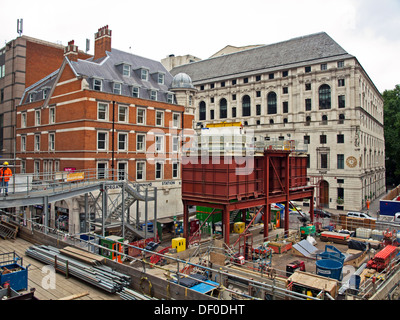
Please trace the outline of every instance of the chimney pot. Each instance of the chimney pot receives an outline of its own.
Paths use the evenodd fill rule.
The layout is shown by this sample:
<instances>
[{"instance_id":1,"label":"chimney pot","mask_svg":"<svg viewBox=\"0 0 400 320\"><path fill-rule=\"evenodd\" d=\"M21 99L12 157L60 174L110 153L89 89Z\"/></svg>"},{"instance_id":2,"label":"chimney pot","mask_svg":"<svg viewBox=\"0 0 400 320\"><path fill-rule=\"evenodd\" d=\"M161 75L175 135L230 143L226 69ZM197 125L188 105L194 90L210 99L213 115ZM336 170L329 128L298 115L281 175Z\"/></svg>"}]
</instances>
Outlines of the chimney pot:
<instances>
[{"instance_id":1,"label":"chimney pot","mask_svg":"<svg viewBox=\"0 0 400 320\"><path fill-rule=\"evenodd\" d=\"M74 45L74 40L70 40L72 41L69 41L67 46L64 49L64 56L69 58L68 59L71 61L77 61L78 57L78 46Z\"/></svg>"},{"instance_id":2,"label":"chimney pot","mask_svg":"<svg viewBox=\"0 0 400 320\"><path fill-rule=\"evenodd\" d=\"M97 33L95 33L95 39L94 58L92 59L96 60L98 59L106 56L106 51L111 51L111 39L112 31L108 29L108 25L99 28Z\"/></svg>"}]
</instances>

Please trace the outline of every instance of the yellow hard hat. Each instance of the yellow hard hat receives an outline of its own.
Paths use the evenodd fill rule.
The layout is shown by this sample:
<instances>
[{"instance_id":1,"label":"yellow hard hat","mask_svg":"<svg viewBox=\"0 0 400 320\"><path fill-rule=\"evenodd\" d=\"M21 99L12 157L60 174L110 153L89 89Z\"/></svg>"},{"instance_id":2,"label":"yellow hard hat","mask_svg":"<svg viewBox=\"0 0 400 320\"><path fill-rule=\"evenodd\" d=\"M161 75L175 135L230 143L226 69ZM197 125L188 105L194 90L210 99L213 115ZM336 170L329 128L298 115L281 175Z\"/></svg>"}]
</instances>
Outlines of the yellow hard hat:
<instances>
[{"instance_id":1,"label":"yellow hard hat","mask_svg":"<svg viewBox=\"0 0 400 320\"><path fill-rule=\"evenodd\" d=\"M7 161L2 164L4 165L9 165L9 163Z\"/></svg>"}]
</instances>

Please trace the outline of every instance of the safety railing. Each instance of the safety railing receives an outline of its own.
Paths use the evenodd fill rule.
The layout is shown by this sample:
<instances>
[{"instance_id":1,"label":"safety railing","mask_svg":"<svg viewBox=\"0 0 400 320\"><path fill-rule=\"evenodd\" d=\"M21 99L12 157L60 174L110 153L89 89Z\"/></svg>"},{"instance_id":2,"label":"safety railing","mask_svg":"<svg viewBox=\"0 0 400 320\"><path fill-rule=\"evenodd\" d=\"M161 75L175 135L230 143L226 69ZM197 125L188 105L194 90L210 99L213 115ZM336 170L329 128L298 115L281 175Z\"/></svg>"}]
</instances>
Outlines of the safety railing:
<instances>
[{"instance_id":1,"label":"safety railing","mask_svg":"<svg viewBox=\"0 0 400 320\"><path fill-rule=\"evenodd\" d=\"M49 193L58 193L71 191L76 189L103 182L109 184L127 183L130 187L139 192L144 192L145 189L152 190L154 189L145 184L137 183L125 172L119 170L111 169L100 170L94 169L86 169L72 172L65 171L55 172L28 173L26 174L14 174L11 178L8 185L8 196L23 196L46 192ZM4 196L6 191L4 186L1 191L0 196Z\"/></svg>"}]
</instances>

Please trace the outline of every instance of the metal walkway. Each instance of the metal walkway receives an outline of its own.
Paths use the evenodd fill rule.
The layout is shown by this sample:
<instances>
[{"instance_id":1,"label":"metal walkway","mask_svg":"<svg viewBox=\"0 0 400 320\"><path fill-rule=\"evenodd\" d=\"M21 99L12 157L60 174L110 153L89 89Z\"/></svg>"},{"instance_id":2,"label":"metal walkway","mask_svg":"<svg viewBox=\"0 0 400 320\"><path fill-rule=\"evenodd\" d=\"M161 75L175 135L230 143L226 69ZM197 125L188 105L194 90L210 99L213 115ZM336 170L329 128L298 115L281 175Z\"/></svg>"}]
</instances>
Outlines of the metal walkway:
<instances>
[{"instance_id":1,"label":"metal walkway","mask_svg":"<svg viewBox=\"0 0 400 320\"><path fill-rule=\"evenodd\" d=\"M3 191L0 196L0 209L24 207L28 206L41 205L45 216L45 220L49 221L48 204L53 203L70 198L84 196L85 202L85 217L88 219L90 212L95 212L96 218L92 224L101 227L104 233L105 226L111 226L122 225L123 232L141 238L145 238L154 236L153 232L146 230L140 230L140 222L128 215L129 209L135 202L141 201L146 203L145 210L145 225L147 225L147 201L154 201L154 222L156 226L156 208L157 188L151 188L145 187L131 181L128 176L123 175L119 172L114 175L111 170L103 171L100 174L94 170L86 170L74 173L62 172L51 174L43 174L39 176L31 174L19 175L15 175L9 185L8 192L8 196L4 196ZM112 190L112 196L108 195L110 190ZM89 201L91 209L89 209Z\"/></svg>"}]
</instances>

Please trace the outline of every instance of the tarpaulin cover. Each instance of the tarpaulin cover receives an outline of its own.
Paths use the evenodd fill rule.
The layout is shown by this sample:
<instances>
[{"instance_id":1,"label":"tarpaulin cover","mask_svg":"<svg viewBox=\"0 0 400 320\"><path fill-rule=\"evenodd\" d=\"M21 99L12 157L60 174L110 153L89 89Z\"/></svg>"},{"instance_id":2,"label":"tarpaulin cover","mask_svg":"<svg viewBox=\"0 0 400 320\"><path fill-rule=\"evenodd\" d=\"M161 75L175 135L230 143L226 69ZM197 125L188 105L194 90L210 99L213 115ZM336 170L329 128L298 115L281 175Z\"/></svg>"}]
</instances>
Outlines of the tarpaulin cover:
<instances>
[{"instance_id":1,"label":"tarpaulin cover","mask_svg":"<svg viewBox=\"0 0 400 320\"><path fill-rule=\"evenodd\" d=\"M351 249L363 251L367 250L367 244L363 242L355 240L350 240L348 243L348 248Z\"/></svg>"}]
</instances>

